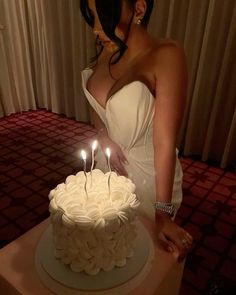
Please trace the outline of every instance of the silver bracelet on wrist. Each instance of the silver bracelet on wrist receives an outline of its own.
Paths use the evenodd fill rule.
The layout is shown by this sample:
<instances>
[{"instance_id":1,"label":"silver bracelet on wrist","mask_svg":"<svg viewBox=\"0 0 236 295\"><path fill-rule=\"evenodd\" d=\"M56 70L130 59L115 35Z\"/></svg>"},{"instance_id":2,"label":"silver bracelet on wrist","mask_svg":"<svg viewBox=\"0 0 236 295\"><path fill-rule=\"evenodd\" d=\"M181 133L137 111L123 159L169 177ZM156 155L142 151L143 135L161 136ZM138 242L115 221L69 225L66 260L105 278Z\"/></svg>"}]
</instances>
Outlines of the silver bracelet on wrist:
<instances>
[{"instance_id":1,"label":"silver bracelet on wrist","mask_svg":"<svg viewBox=\"0 0 236 295\"><path fill-rule=\"evenodd\" d=\"M154 206L156 210L159 210L163 212L167 213L171 216L173 216L175 211L175 207L172 203L160 202L159 203L158 201L154 203Z\"/></svg>"}]
</instances>

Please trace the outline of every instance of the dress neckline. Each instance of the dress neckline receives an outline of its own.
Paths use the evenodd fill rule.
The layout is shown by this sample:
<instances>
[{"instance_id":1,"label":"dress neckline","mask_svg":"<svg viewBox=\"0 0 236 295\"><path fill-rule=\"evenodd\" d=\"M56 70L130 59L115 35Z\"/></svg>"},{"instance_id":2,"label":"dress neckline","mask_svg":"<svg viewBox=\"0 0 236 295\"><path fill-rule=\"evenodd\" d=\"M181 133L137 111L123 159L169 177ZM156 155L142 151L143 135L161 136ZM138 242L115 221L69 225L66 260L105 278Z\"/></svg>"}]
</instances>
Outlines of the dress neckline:
<instances>
[{"instance_id":1,"label":"dress neckline","mask_svg":"<svg viewBox=\"0 0 236 295\"><path fill-rule=\"evenodd\" d=\"M125 89L129 87L134 84L140 84L148 90L152 97L154 97L153 95L146 84L143 81L139 80L134 80L126 84L125 84L116 91L107 97L105 107L100 104L97 100L91 93L88 89L87 86L87 82L93 71L91 68L85 68L83 71L82 69L83 86L84 90L96 103L104 111L106 111L107 107L108 104L113 97L118 94ZM88 72L89 70L90 74L85 77L83 73Z\"/></svg>"}]
</instances>

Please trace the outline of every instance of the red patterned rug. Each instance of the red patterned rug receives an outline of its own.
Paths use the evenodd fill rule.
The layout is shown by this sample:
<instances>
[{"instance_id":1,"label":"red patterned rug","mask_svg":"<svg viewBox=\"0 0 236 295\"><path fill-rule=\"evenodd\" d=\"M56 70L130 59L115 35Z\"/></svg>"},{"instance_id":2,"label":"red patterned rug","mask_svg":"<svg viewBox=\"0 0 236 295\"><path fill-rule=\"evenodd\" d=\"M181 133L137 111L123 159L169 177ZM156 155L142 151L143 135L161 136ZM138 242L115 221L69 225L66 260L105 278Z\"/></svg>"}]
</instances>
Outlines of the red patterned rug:
<instances>
[{"instance_id":1,"label":"red patterned rug","mask_svg":"<svg viewBox=\"0 0 236 295\"><path fill-rule=\"evenodd\" d=\"M95 133L92 127L83 123L43 110L38 110L13 115L0 119L0 247L4 246L49 216L48 209L48 197L49 190L55 187L60 182L64 181L65 177L82 169L82 162L78 153L80 149L88 147ZM236 174L204 163L190 158L182 157L180 158L184 171L184 200L177 217L177 222L186 228L195 238L194 246L187 258L180 295L225 295L236 294L236 232L235 228L236 220Z\"/></svg>"}]
</instances>

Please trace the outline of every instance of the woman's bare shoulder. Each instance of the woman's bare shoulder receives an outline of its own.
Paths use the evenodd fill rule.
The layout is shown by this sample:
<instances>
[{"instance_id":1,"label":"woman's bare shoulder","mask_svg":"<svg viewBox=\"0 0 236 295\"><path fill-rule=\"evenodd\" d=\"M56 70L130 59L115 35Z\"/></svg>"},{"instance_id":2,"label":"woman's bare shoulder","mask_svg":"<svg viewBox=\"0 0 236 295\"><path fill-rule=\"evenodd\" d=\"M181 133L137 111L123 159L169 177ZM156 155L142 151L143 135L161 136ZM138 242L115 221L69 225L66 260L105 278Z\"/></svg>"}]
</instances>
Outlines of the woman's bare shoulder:
<instances>
[{"instance_id":1,"label":"woman's bare shoulder","mask_svg":"<svg viewBox=\"0 0 236 295\"><path fill-rule=\"evenodd\" d=\"M171 39L160 39L158 40L154 39L146 52L142 57L142 58L137 65L140 70L152 80L155 81L157 77L170 70L170 69L175 72L186 72L186 63L185 54L183 49L179 43Z\"/></svg>"},{"instance_id":2,"label":"woman's bare shoulder","mask_svg":"<svg viewBox=\"0 0 236 295\"><path fill-rule=\"evenodd\" d=\"M156 76L159 72L159 74L170 69L178 71L183 71L183 73L186 69L186 59L183 47L176 41L175 41L171 39L159 39L161 40L156 40L150 50L145 59L151 72Z\"/></svg>"},{"instance_id":3,"label":"woman's bare shoulder","mask_svg":"<svg viewBox=\"0 0 236 295\"><path fill-rule=\"evenodd\" d=\"M183 47L176 41L171 39L158 39L160 40L155 40L151 49L149 53L149 58L153 60L154 62L158 62L163 61L161 62L168 61L170 57L172 59L170 60L176 59L185 61L185 55Z\"/></svg>"}]
</instances>

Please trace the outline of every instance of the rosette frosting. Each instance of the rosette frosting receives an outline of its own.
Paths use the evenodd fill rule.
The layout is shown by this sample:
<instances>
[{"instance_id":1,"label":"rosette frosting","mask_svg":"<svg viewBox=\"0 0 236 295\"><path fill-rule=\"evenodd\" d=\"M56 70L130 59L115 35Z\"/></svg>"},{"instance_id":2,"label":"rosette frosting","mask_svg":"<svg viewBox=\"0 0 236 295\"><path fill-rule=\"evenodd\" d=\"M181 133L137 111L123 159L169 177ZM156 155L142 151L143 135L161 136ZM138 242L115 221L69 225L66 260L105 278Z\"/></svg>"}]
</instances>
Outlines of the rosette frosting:
<instances>
[{"instance_id":1,"label":"rosette frosting","mask_svg":"<svg viewBox=\"0 0 236 295\"><path fill-rule=\"evenodd\" d=\"M82 171L67 177L65 183L60 184L54 189L49 194L50 203L49 208L51 215L51 220L53 227L53 233L55 248L55 255L64 263L70 265L71 269L76 272L84 271L88 274L93 275L97 274L101 270L108 271L112 269L116 266L121 267L126 264L126 259L132 256L136 233L135 219L138 206L140 204L135 194L135 186L130 179L123 176L119 176L113 172L109 172L105 174L101 171L96 169L86 175Z\"/></svg>"}]
</instances>

